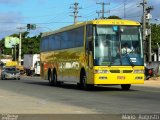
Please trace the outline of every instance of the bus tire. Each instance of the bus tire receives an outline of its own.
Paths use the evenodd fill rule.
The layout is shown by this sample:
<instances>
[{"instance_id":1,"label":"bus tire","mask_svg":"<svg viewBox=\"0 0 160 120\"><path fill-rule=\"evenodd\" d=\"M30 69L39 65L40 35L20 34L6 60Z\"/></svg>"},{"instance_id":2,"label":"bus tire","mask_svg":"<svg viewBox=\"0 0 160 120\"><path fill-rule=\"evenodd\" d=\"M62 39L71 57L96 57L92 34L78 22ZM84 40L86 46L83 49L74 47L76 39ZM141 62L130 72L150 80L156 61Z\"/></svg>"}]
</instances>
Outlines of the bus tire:
<instances>
[{"instance_id":1,"label":"bus tire","mask_svg":"<svg viewBox=\"0 0 160 120\"><path fill-rule=\"evenodd\" d=\"M131 84L122 84L121 86L122 90L130 90Z\"/></svg>"},{"instance_id":2,"label":"bus tire","mask_svg":"<svg viewBox=\"0 0 160 120\"><path fill-rule=\"evenodd\" d=\"M88 87L86 79L86 74L84 70L82 70L80 76L80 85L82 89L87 89Z\"/></svg>"},{"instance_id":3,"label":"bus tire","mask_svg":"<svg viewBox=\"0 0 160 120\"><path fill-rule=\"evenodd\" d=\"M86 76L82 76L82 88L85 89L87 88L86 80Z\"/></svg>"}]
</instances>

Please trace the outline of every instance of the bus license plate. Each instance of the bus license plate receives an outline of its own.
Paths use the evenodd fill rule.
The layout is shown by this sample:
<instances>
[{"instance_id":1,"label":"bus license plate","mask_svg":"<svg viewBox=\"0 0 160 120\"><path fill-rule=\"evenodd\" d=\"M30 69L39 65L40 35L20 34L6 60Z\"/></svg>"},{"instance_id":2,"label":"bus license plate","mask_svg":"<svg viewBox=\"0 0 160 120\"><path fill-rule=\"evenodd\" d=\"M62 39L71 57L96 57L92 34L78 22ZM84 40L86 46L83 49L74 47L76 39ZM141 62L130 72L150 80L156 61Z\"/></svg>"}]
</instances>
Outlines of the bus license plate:
<instances>
[{"instance_id":1,"label":"bus license plate","mask_svg":"<svg viewBox=\"0 0 160 120\"><path fill-rule=\"evenodd\" d=\"M125 76L117 76L117 79L125 79Z\"/></svg>"}]
</instances>

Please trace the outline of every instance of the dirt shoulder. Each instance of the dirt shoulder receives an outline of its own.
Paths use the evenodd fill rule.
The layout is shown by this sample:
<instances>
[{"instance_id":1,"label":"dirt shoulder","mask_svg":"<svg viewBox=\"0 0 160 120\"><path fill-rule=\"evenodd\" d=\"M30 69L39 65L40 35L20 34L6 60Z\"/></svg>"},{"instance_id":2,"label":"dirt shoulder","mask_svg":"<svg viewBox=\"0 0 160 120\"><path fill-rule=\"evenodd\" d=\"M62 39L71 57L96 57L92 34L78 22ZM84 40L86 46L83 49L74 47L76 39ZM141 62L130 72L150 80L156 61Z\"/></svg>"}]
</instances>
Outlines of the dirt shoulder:
<instances>
[{"instance_id":1,"label":"dirt shoulder","mask_svg":"<svg viewBox=\"0 0 160 120\"><path fill-rule=\"evenodd\" d=\"M148 80L146 80L145 79L144 84L139 84L135 86L140 86L151 87L160 88L160 77L153 77Z\"/></svg>"}]
</instances>

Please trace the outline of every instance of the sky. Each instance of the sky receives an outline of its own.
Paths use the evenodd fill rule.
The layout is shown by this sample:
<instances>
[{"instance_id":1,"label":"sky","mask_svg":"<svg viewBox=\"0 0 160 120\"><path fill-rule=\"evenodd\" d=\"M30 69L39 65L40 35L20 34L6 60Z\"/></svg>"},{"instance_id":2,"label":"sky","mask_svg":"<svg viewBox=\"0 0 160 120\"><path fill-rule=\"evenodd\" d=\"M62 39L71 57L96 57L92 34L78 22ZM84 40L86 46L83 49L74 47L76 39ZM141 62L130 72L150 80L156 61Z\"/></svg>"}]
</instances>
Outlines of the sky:
<instances>
[{"instance_id":1,"label":"sky","mask_svg":"<svg viewBox=\"0 0 160 120\"><path fill-rule=\"evenodd\" d=\"M73 15L73 8L72 10L73 3L78 2L80 7L78 15L82 17L77 18L79 19L77 20L81 22L94 19L98 17L97 11L101 10L102 6L95 3L103 2L110 3L110 5L106 5L105 8L106 13L105 14L106 17L113 15L116 15L122 18L124 18L124 6L125 6L126 11L125 14L125 19L129 19L138 21L140 22L141 21L142 11L142 6L138 6L144 0L0 0L0 39L5 38L5 37L13 34L14 33L18 33L20 32L19 27L24 27L25 29L21 30L21 32L26 31L27 24L36 24L37 28L36 30L31 30L29 35L31 36L38 35L41 33L48 31L53 31L62 27L73 24L73 17L69 15ZM154 10L151 12L152 16L151 22L154 23L160 23L160 21L156 21L155 19L160 19L160 0L147 0L148 4L148 6L153 6ZM124 1L126 4L124 5Z\"/></svg>"}]
</instances>

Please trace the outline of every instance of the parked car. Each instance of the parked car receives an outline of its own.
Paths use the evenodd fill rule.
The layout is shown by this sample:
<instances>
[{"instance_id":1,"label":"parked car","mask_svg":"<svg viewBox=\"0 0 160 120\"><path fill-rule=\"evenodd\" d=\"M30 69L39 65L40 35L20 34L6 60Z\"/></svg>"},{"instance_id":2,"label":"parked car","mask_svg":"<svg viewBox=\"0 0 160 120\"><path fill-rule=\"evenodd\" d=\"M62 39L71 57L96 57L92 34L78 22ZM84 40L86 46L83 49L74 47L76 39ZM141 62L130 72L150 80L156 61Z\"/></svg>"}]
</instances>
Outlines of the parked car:
<instances>
[{"instance_id":1,"label":"parked car","mask_svg":"<svg viewBox=\"0 0 160 120\"><path fill-rule=\"evenodd\" d=\"M3 69L1 73L1 78L2 80L9 79L16 79L20 80L20 74L19 70L15 67L7 67L3 68Z\"/></svg>"}]
</instances>

